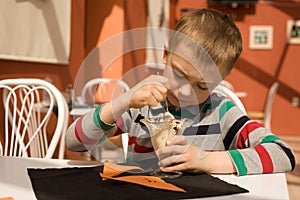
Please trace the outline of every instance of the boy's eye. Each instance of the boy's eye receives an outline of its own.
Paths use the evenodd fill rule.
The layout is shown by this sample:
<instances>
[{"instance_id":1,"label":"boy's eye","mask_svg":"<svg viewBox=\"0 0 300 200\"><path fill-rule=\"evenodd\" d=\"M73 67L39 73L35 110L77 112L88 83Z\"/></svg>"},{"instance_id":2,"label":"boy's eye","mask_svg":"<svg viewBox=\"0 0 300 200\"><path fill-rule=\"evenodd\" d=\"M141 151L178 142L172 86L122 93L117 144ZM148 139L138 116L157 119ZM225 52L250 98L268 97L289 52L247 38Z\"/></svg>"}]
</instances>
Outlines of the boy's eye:
<instances>
[{"instance_id":1,"label":"boy's eye","mask_svg":"<svg viewBox=\"0 0 300 200\"><path fill-rule=\"evenodd\" d=\"M204 84L198 84L198 87L202 90L208 90L208 87Z\"/></svg>"},{"instance_id":2,"label":"boy's eye","mask_svg":"<svg viewBox=\"0 0 300 200\"><path fill-rule=\"evenodd\" d=\"M177 70L174 69L173 72L176 77L182 78L185 76Z\"/></svg>"}]
</instances>

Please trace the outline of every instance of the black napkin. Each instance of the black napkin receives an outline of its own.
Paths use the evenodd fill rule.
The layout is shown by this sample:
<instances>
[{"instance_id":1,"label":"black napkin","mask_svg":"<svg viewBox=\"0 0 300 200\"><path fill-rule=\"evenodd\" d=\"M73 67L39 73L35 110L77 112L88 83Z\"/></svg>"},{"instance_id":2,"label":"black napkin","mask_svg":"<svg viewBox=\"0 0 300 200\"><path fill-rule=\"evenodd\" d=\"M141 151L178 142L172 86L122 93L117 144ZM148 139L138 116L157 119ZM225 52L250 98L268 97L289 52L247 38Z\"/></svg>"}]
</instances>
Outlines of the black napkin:
<instances>
[{"instance_id":1,"label":"black napkin","mask_svg":"<svg viewBox=\"0 0 300 200\"><path fill-rule=\"evenodd\" d=\"M179 178L171 179L163 179L166 181L186 190L188 192L184 193L155 189L134 184L112 180L101 181L102 179L98 173L103 171L103 166L98 166L96 167L64 168L40 169L28 169L28 173L37 199L42 200L61 200L85 199L89 200L98 199L104 200L107 199L112 200L116 199L119 200L126 199L159 200L178 199L195 198L215 196L235 194L248 192L249 191L236 185L230 184L226 182L205 173L196 175L194 174L185 174Z\"/></svg>"}]
</instances>

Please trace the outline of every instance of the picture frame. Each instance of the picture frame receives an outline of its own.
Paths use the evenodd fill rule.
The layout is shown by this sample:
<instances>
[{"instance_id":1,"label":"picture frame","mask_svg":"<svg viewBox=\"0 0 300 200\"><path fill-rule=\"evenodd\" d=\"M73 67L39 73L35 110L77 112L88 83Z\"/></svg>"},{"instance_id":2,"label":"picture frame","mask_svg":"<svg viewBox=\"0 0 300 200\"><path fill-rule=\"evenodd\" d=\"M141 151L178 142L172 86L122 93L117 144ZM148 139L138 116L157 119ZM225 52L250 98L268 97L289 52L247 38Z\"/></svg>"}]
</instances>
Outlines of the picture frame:
<instances>
[{"instance_id":1,"label":"picture frame","mask_svg":"<svg viewBox=\"0 0 300 200\"><path fill-rule=\"evenodd\" d=\"M254 26L250 26L250 28L249 33L250 31L249 38L249 48L252 49L272 49L273 47L273 26L265 26L258 25Z\"/></svg>"},{"instance_id":2,"label":"picture frame","mask_svg":"<svg viewBox=\"0 0 300 200\"><path fill-rule=\"evenodd\" d=\"M287 42L290 44L300 44L300 20L288 20L287 23Z\"/></svg>"}]
</instances>

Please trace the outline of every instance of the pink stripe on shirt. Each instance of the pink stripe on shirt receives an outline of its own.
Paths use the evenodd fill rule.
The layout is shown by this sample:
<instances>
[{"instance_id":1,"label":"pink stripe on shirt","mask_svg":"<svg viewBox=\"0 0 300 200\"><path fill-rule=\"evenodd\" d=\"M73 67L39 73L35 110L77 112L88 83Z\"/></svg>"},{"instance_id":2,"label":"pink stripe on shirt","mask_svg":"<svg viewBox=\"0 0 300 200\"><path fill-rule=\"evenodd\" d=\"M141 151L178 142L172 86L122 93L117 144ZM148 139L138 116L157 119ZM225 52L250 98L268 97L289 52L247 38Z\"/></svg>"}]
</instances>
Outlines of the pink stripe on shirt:
<instances>
[{"instance_id":1,"label":"pink stripe on shirt","mask_svg":"<svg viewBox=\"0 0 300 200\"><path fill-rule=\"evenodd\" d=\"M82 127L82 121L84 117L83 115L82 118L81 116L77 122L76 121L75 130L75 135L78 140L83 144L96 144L98 141L98 139L92 139L88 137L84 133Z\"/></svg>"}]
</instances>

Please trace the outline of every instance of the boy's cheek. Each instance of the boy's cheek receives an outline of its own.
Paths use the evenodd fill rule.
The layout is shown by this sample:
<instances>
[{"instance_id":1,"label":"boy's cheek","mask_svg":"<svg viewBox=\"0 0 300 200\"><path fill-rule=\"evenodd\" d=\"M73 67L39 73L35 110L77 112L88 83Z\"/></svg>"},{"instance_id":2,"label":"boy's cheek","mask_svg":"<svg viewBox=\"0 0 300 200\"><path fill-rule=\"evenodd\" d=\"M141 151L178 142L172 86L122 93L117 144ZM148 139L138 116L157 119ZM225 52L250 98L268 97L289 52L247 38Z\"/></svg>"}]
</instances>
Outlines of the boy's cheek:
<instances>
[{"instance_id":1,"label":"boy's cheek","mask_svg":"<svg viewBox=\"0 0 300 200\"><path fill-rule=\"evenodd\" d=\"M169 66L165 65L165 68L163 72L163 76L167 77L169 79L174 79L174 75L173 68L172 68Z\"/></svg>"}]
</instances>

